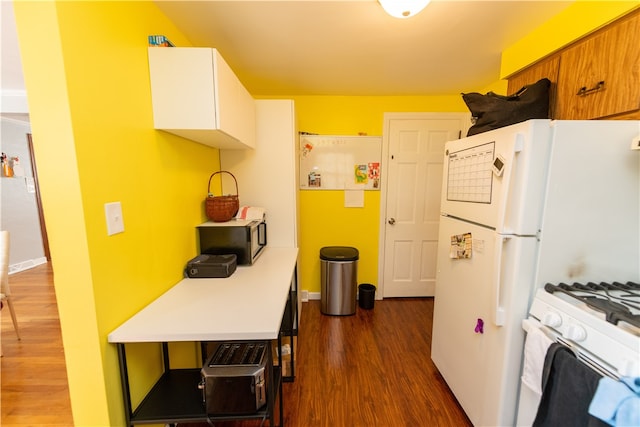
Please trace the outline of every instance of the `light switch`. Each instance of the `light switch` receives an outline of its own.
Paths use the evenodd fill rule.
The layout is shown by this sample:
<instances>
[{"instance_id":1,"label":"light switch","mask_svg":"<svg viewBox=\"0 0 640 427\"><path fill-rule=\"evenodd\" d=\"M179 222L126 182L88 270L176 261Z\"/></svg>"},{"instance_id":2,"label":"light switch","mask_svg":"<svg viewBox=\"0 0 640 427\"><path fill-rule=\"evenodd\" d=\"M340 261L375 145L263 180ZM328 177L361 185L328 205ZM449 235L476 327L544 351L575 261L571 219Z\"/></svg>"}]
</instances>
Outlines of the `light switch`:
<instances>
[{"instance_id":1,"label":"light switch","mask_svg":"<svg viewBox=\"0 0 640 427\"><path fill-rule=\"evenodd\" d=\"M107 231L108 235L111 235L123 232L124 230L124 225L122 215L122 210L120 202L114 202L110 203L105 203L105 211L107 227Z\"/></svg>"}]
</instances>

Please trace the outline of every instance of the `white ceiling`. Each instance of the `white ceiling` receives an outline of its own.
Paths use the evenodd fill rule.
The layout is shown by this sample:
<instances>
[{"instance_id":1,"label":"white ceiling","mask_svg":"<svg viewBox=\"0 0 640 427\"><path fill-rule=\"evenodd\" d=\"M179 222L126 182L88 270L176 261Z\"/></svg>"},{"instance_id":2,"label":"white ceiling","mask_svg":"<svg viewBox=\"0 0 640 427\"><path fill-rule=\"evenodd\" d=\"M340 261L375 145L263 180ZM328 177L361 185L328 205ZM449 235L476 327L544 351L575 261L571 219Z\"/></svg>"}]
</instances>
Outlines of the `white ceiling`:
<instances>
[{"instance_id":1,"label":"white ceiling","mask_svg":"<svg viewBox=\"0 0 640 427\"><path fill-rule=\"evenodd\" d=\"M399 19L388 16L376 0L313 0L281 1L277 0L193 1L156 0L156 4L176 25L194 46L216 47L253 95L422 95L449 94L482 89L499 79L501 52L540 25L570 5L571 1L536 1L434 0L419 14L409 19Z\"/></svg>"},{"instance_id":2,"label":"white ceiling","mask_svg":"<svg viewBox=\"0 0 640 427\"><path fill-rule=\"evenodd\" d=\"M188 39L193 45L217 48L253 95L425 95L450 94L481 89L498 80L501 51L568 6L572 1L534 1L434 0L417 16L403 20L387 16L376 0L255 0L211 0L187 1L155 0L158 6ZM2 0L2 90L24 90L11 3Z\"/></svg>"}]
</instances>

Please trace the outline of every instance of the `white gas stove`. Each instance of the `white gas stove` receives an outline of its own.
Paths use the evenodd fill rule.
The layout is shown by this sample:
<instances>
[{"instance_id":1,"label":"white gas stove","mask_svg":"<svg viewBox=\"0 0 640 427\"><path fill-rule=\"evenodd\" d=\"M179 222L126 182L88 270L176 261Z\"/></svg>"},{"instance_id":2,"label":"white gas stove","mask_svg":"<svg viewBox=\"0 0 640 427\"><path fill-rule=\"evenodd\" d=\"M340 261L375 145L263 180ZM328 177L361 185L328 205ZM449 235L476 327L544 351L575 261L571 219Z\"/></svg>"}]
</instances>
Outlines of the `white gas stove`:
<instances>
[{"instance_id":1,"label":"white gas stove","mask_svg":"<svg viewBox=\"0 0 640 427\"><path fill-rule=\"evenodd\" d=\"M623 283L549 284L537 291L529 311L529 317L523 321L523 327L527 333L527 341L530 335L537 337L544 336L547 343L557 342L569 348L581 364L587 366L601 378L605 376L618 380L622 377L640 377L640 285L636 282ZM543 359L545 367L550 358L544 356L545 346L537 347L542 341L533 340L530 347L525 346L525 363L527 370L523 369L523 373L518 406L517 426L531 426L541 405L541 387L536 390L535 384L544 387L541 383L544 376L542 365ZM583 396L572 400L574 404L578 403L586 414L589 403ZM583 371L576 375L585 375Z\"/></svg>"},{"instance_id":2,"label":"white gas stove","mask_svg":"<svg viewBox=\"0 0 640 427\"><path fill-rule=\"evenodd\" d=\"M530 317L538 320L560 342L570 347L579 359L601 373L618 379L623 376L640 376L640 284L632 282L622 283L613 283L560 284L556 285L548 284L538 291L530 309Z\"/></svg>"}]
</instances>

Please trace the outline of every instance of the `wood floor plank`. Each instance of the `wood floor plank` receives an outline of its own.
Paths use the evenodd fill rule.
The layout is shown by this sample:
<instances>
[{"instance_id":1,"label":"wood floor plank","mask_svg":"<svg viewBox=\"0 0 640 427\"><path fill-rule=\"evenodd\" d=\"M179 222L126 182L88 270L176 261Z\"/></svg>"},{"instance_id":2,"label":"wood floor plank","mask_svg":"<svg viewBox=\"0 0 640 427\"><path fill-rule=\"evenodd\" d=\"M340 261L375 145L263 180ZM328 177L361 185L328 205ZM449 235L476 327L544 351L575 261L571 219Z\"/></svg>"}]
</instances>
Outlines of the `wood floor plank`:
<instances>
[{"instance_id":1,"label":"wood floor plank","mask_svg":"<svg viewBox=\"0 0 640 427\"><path fill-rule=\"evenodd\" d=\"M58 427L73 426L67 376L57 307L50 264L45 264L10 276L12 294L21 337L18 341L6 306L2 311L1 343L3 355L0 359L1 407L1 415L0 424L4 427L23 427L27 426Z\"/></svg>"}]
</instances>

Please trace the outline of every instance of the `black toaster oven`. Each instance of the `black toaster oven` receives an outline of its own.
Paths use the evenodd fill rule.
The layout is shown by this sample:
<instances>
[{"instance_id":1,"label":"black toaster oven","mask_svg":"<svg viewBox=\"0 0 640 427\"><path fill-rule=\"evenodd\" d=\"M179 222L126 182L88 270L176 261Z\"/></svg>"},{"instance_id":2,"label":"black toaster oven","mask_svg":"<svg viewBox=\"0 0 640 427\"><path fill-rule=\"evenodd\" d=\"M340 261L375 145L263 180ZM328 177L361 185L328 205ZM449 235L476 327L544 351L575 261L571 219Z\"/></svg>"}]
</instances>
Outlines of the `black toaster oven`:
<instances>
[{"instance_id":1,"label":"black toaster oven","mask_svg":"<svg viewBox=\"0 0 640 427\"><path fill-rule=\"evenodd\" d=\"M201 378L200 388L202 389L203 401L208 415L250 414L256 411L266 404L266 395L268 375L267 362L267 349L268 341L258 341L238 342L221 342L201 370Z\"/></svg>"}]
</instances>

